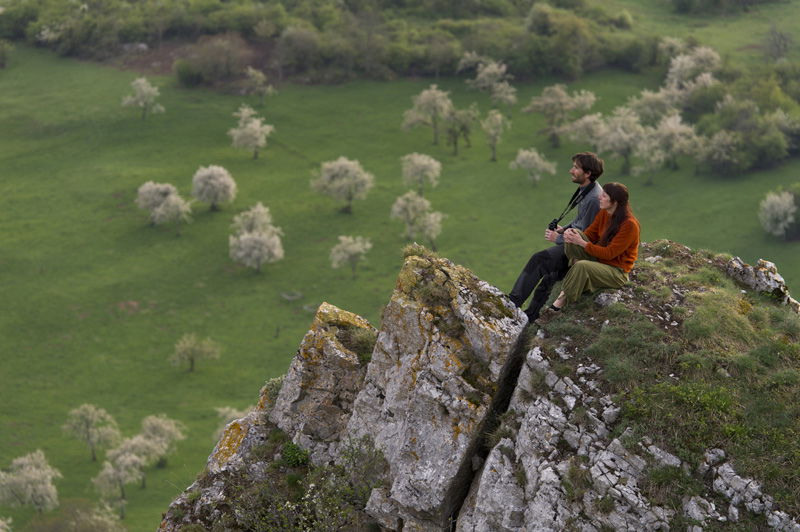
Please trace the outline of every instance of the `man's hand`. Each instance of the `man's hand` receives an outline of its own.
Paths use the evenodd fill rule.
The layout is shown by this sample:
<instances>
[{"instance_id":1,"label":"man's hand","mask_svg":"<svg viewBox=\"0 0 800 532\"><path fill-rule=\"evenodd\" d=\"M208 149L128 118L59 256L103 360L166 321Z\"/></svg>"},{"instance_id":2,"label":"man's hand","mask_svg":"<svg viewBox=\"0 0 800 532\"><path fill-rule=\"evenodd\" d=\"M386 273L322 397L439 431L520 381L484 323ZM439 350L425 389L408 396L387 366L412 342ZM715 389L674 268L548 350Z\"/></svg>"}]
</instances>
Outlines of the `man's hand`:
<instances>
[{"instance_id":1,"label":"man's hand","mask_svg":"<svg viewBox=\"0 0 800 532\"><path fill-rule=\"evenodd\" d=\"M555 243L559 235L557 231L552 231L554 230L546 229L544 235L545 239L551 242Z\"/></svg>"}]
</instances>

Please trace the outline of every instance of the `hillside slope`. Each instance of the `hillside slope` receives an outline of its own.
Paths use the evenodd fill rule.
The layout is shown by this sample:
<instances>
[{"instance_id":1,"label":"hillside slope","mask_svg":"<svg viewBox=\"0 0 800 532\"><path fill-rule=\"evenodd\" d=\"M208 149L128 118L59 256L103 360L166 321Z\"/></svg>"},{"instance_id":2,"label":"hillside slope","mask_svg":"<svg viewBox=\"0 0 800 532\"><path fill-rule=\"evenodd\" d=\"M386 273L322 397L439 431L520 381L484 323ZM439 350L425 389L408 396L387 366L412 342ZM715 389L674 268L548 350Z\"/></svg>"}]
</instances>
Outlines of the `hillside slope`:
<instances>
[{"instance_id":1,"label":"hillside slope","mask_svg":"<svg viewBox=\"0 0 800 532\"><path fill-rule=\"evenodd\" d=\"M229 425L196 482L170 505L160 530L350 530L382 528L392 530L665 530L675 527L799 530L798 470L800 449L797 439L800 377L800 309L769 262L753 268L734 259L697 252L667 240L645 244L631 283L622 290L588 298L548 322L526 328L526 318L497 290L466 270L421 248L410 248L377 333L365 319L323 303L283 382L267 382L256 410ZM759 410L767 400L771 411Z\"/></svg>"}]
</instances>

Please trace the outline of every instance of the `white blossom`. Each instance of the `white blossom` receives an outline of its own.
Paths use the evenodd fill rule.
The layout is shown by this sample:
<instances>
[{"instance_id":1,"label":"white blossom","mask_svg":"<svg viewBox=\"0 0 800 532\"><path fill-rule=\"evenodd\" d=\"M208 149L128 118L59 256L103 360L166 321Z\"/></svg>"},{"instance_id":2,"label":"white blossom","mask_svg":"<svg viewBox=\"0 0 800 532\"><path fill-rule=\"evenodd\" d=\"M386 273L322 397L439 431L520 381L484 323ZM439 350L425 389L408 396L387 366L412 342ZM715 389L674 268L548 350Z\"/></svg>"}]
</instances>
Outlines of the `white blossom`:
<instances>
[{"instance_id":1,"label":"white blossom","mask_svg":"<svg viewBox=\"0 0 800 532\"><path fill-rule=\"evenodd\" d=\"M543 173L555 174L556 170L556 164L547 160L534 148L528 149L519 149L515 160L510 163L509 167L512 169L520 169L526 171L529 178L535 184L540 181Z\"/></svg>"},{"instance_id":2,"label":"white blossom","mask_svg":"<svg viewBox=\"0 0 800 532\"><path fill-rule=\"evenodd\" d=\"M330 258L332 268L338 268L344 265L350 265L353 278L355 278L357 264L364 259L365 254L372 248L372 244L370 240L364 237L358 236L338 236L339 243L331 249Z\"/></svg>"},{"instance_id":3,"label":"white blossom","mask_svg":"<svg viewBox=\"0 0 800 532\"><path fill-rule=\"evenodd\" d=\"M215 165L211 165L207 167L199 167L195 173L192 180L192 196L199 200L210 204L212 210L218 210L218 203L224 203L232 201L236 197L237 191L237 185L229 172L223 167Z\"/></svg>"},{"instance_id":4,"label":"white blossom","mask_svg":"<svg viewBox=\"0 0 800 532\"><path fill-rule=\"evenodd\" d=\"M221 349L219 345L210 338L200 339L193 333L187 333L182 336L176 344L173 352L168 360L173 365L189 364L189 372L194 371L196 361L204 359L218 359L221 353Z\"/></svg>"},{"instance_id":5,"label":"white blossom","mask_svg":"<svg viewBox=\"0 0 800 532\"><path fill-rule=\"evenodd\" d=\"M234 217L232 227L235 233L259 232L268 233L277 232L282 235L280 228L273 227L272 218L269 208L264 206L261 202L259 202L249 209L238 214Z\"/></svg>"},{"instance_id":6,"label":"white blossom","mask_svg":"<svg viewBox=\"0 0 800 532\"><path fill-rule=\"evenodd\" d=\"M392 207L390 217L401 221L406 224L406 231L405 236L409 239L413 239L418 231L418 224L422 217L429 212L431 206L429 201L418 194L414 191L410 191L405 194L397 198Z\"/></svg>"},{"instance_id":7,"label":"white blossom","mask_svg":"<svg viewBox=\"0 0 800 532\"><path fill-rule=\"evenodd\" d=\"M412 153L401 157L403 182L408 186L416 186L422 195L425 183L431 184L431 187L437 187L442 167L441 163L432 157L424 154L416 153Z\"/></svg>"},{"instance_id":8,"label":"white blossom","mask_svg":"<svg viewBox=\"0 0 800 532\"><path fill-rule=\"evenodd\" d=\"M429 88L424 90L419 94L413 98L413 105L411 109L405 111L402 125L403 129L408 129L422 125L431 127L433 132L433 144L436 145L439 141L439 124L442 118L452 110L453 104L449 97L449 92L443 91L438 88L436 84L432 84Z\"/></svg>"},{"instance_id":9,"label":"white blossom","mask_svg":"<svg viewBox=\"0 0 800 532\"><path fill-rule=\"evenodd\" d=\"M246 266L260 271L263 265L276 262L284 258L284 251L280 237L282 233L275 227L276 231L270 233L264 232L246 232L229 236L229 254L231 259Z\"/></svg>"},{"instance_id":10,"label":"white blossom","mask_svg":"<svg viewBox=\"0 0 800 532\"><path fill-rule=\"evenodd\" d=\"M786 232L796 221L796 214L798 207L795 203L793 194L787 190L780 192L769 192L765 198L760 202L758 215L759 220L764 230L770 234L780 237L785 236Z\"/></svg>"},{"instance_id":11,"label":"white blossom","mask_svg":"<svg viewBox=\"0 0 800 532\"><path fill-rule=\"evenodd\" d=\"M348 213L352 212L352 201L358 199L365 199L369 190L374 186L374 176L363 169L357 160L351 160L344 157L340 157L335 160L322 163L317 179L312 180L311 185L312 189L329 196L336 200L345 202L345 206L342 211Z\"/></svg>"},{"instance_id":12,"label":"white blossom","mask_svg":"<svg viewBox=\"0 0 800 532\"><path fill-rule=\"evenodd\" d=\"M142 77L134 80L131 85L134 91L132 95L125 96L122 101L122 106L132 106L141 108L141 117L144 121L148 113L161 113L165 111L164 107L155 102L160 93L158 88L151 85L146 78Z\"/></svg>"},{"instance_id":13,"label":"white blossom","mask_svg":"<svg viewBox=\"0 0 800 532\"><path fill-rule=\"evenodd\" d=\"M257 159L261 148L265 147L267 143L267 137L275 131L274 125L264 124L264 119L257 116L254 110L250 107L246 105L242 105L233 115L238 118L238 123L236 127L229 130L228 134L232 139L232 145L236 148L246 149L253 152L253 159Z\"/></svg>"},{"instance_id":14,"label":"white blossom","mask_svg":"<svg viewBox=\"0 0 800 532\"><path fill-rule=\"evenodd\" d=\"M170 223L180 224L181 223L189 223L191 220L191 204L183 199L177 194L171 194L165 198L163 202L158 207L152 211L152 220L155 225L160 225Z\"/></svg>"},{"instance_id":15,"label":"white blossom","mask_svg":"<svg viewBox=\"0 0 800 532\"><path fill-rule=\"evenodd\" d=\"M503 133L506 129L510 128L510 122L499 110L490 110L485 119L481 122L481 126L487 137L487 143L491 150L491 160L496 162L496 151L497 145L500 141Z\"/></svg>"},{"instance_id":16,"label":"white blossom","mask_svg":"<svg viewBox=\"0 0 800 532\"><path fill-rule=\"evenodd\" d=\"M0 470L0 504L5 504L11 506L32 506L40 513L51 510L58 507L58 495L52 480L62 477L61 473L50 465L41 449L31 453L14 459L8 469L4 471Z\"/></svg>"},{"instance_id":17,"label":"white blossom","mask_svg":"<svg viewBox=\"0 0 800 532\"><path fill-rule=\"evenodd\" d=\"M120 433L116 422L108 412L91 404L84 404L69 412L68 421L61 427L64 431L85 443L90 449L92 461L96 461L96 450L116 444L120 438Z\"/></svg>"}]
</instances>

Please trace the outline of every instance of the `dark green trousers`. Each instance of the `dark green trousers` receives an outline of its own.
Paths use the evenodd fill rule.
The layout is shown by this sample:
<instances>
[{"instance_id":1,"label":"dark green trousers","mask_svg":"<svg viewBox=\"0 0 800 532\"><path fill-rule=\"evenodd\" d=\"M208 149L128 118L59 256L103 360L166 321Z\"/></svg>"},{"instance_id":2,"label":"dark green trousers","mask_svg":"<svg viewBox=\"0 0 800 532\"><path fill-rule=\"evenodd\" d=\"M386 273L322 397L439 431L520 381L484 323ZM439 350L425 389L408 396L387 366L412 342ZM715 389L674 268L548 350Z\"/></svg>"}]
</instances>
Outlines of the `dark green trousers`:
<instances>
[{"instance_id":1,"label":"dark green trousers","mask_svg":"<svg viewBox=\"0 0 800 532\"><path fill-rule=\"evenodd\" d=\"M564 248L571 265L562 283L562 287L568 303L575 302L585 292L593 292L603 288L619 288L628 282L628 275L619 268L598 262L596 258L588 254L583 247L574 244L565 243ZM581 232L583 239L588 241L587 237Z\"/></svg>"}]
</instances>

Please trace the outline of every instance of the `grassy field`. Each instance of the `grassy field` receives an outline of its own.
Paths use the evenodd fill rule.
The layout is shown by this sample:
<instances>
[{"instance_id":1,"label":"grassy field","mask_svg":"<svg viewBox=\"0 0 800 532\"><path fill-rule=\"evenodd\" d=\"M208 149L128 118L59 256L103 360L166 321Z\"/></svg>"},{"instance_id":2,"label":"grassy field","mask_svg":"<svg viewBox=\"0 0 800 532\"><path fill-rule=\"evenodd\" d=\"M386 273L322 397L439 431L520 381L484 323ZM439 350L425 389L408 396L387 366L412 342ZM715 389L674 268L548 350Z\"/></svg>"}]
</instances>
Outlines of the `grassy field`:
<instances>
[{"instance_id":1,"label":"grassy field","mask_svg":"<svg viewBox=\"0 0 800 532\"><path fill-rule=\"evenodd\" d=\"M430 81L360 82L324 87L286 86L261 110L276 131L259 160L232 148L225 132L236 123L232 115L245 97L176 88L171 78L150 78L161 88L166 114L139 121L136 111L119 105L136 73L60 58L38 50L19 48L0 77L0 161L2 165L0 225L0 354L0 467L39 447L65 476L57 483L62 501L97 498L90 481L101 465L89 462L89 451L60 430L69 410L87 401L105 408L117 419L126 436L138 432L141 417L162 412L188 425L188 436L165 468L148 471L148 489L130 488L127 524L131 530L154 530L170 500L200 472L212 447L217 406L244 407L253 403L264 380L284 373L318 305L323 300L364 316L376 325L400 265L403 227L388 217L392 201L406 190L400 179L399 157L414 151L430 154L444 164L440 187L426 193L434 208L448 214L438 245L441 254L474 270L481 277L507 291L531 252L544 246L542 228L559 212L572 190L567 172L570 154L585 147L568 143L553 151L537 132L543 125L539 117L521 114L519 108L553 79L519 87L521 105L513 111L513 126L498 149L498 162L492 164L480 130L473 135L473 146L454 157L446 147L430 145L430 130L400 131L402 112ZM644 186L641 178L627 178L646 241L661 238L739 255L749 262L763 256L775 261L791 286L800 291L800 255L797 243L788 244L764 235L755 212L766 190L798 180L800 160L771 171L728 179L695 174L692 165L656 176L654 186ZM196 203L193 222L177 238L173 229L148 227L147 215L133 204L137 187L147 180L173 183L188 197L194 170L213 163L227 167L239 185L238 199L218 213ZM270 207L276 224L284 229L286 258L259 274L231 263L226 241L232 216L259 201ZM321 162L343 156L359 160L377 179L368 201L356 202L352 216L338 213L338 205L310 191L309 182ZM589 76L569 88L594 90L599 96L598 110L608 111L644 87L653 88L659 83L656 73L640 76L611 72ZM224 349L221 360L201 362L193 375L166 363L177 339L187 331L214 338ZM339 234L368 236L375 244L354 282L346 270L331 270L327 257ZM519 147L535 146L558 164L558 174L534 186L507 166ZM459 106L476 100L484 113L489 108L485 96L469 90L460 79L440 80ZM25 526L33 515L27 510L0 508L0 513ZM617 180L620 161L609 159L604 180ZM281 292L301 291L300 300L286 301Z\"/></svg>"}]
</instances>

